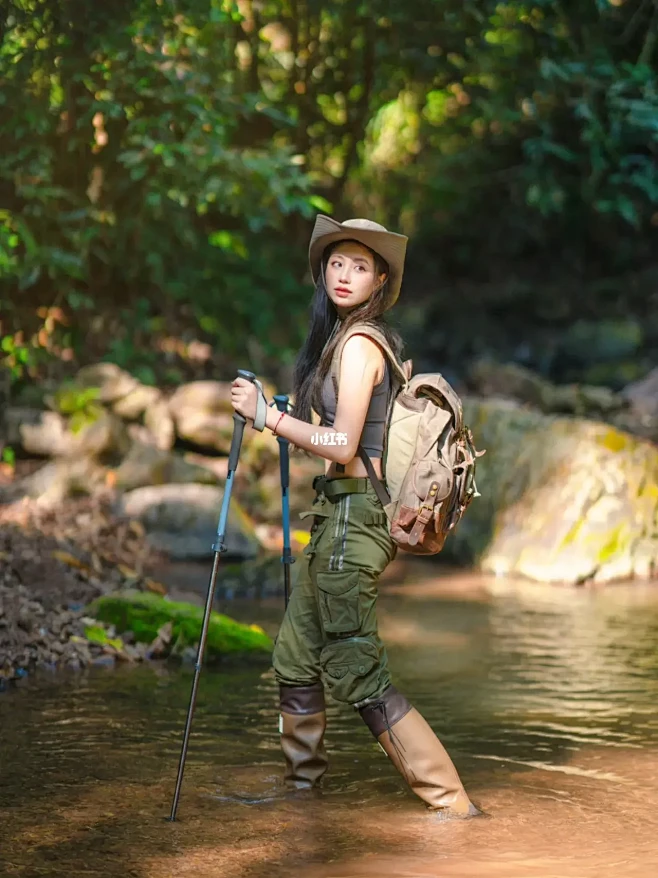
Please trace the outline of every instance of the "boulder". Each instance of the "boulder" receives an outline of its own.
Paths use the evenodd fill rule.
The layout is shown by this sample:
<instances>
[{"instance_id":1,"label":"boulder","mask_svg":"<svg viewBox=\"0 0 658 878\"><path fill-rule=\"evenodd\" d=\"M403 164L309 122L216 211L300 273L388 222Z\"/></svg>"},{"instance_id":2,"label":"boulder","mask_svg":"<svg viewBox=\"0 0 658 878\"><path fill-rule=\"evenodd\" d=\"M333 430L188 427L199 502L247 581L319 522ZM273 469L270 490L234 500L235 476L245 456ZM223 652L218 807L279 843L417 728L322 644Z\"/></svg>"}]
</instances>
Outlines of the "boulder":
<instances>
[{"instance_id":1,"label":"boulder","mask_svg":"<svg viewBox=\"0 0 658 878\"><path fill-rule=\"evenodd\" d=\"M133 441L128 453L114 472L114 484L120 491L129 491L146 486L176 483L191 483L216 484L218 479L208 468L186 461L180 454L162 450L139 441Z\"/></svg>"},{"instance_id":2,"label":"boulder","mask_svg":"<svg viewBox=\"0 0 658 878\"><path fill-rule=\"evenodd\" d=\"M174 445L176 434L174 421L169 409L168 402L162 398L155 401L147 407L144 413L144 424L153 437L156 448L163 450L170 450Z\"/></svg>"},{"instance_id":3,"label":"boulder","mask_svg":"<svg viewBox=\"0 0 658 878\"><path fill-rule=\"evenodd\" d=\"M68 425L65 418L57 412L17 408L10 408L5 413L5 428L7 432L6 444L20 447L24 452L37 456L59 457L64 458L86 456L98 458L116 458L126 453L129 446L129 438L125 427L121 420L111 413L101 410L99 416L90 420L74 432Z\"/></svg>"},{"instance_id":4,"label":"boulder","mask_svg":"<svg viewBox=\"0 0 658 878\"><path fill-rule=\"evenodd\" d=\"M124 419L129 420L136 420L141 417L145 410L163 398L161 391L157 388L139 384L136 388L117 400L112 404L112 408L115 414Z\"/></svg>"},{"instance_id":5,"label":"boulder","mask_svg":"<svg viewBox=\"0 0 658 878\"><path fill-rule=\"evenodd\" d=\"M111 412L103 411L100 417L86 425L76 434L70 453L76 457L87 456L110 461L117 460L127 453L130 447L130 441L126 427L120 419Z\"/></svg>"},{"instance_id":6,"label":"boulder","mask_svg":"<svg viewBox=\"0 0 658 878\"><path fill-rule=\"evenodd\" d=\"M26 477L4 489L2 493L1 502L12 502L24 497L29 497L38 501L41 506L53 508L71 496L77 494L92 494L106 485L108 469L91 457L69 457L55 459Z\"/></svg>"},{"instance_id":7,"label":"boulder","mask_svg":"<svg viewBox=\"0 0 658 878\"><path fill-rule=\"evenodd\" d=\"M634 414L643 419L658 421L658 367L640 380L625 387L622 394L628 401Z\"/></svg>"},{"instance_id":8,"label":"boulder","mask_svg":"<svg viewBox=\"0 0 658 878\"><path fill-rule=\"evenodd\" d=\"M282 508L280 472L278 464L256 477L249 476L241 486L240 495L246 507L258 521L270 524L281 524ZM309 509L315 496L312 486L313 477L324 473L324 461L317 457L306 458L295 454L290 459L289 498L291 527L307 527L298 517L300 512ZM239 467L236 475L240 475Z\"/></svg>"},{"instance_id":9,"label":"boulder","mask_svg":"<svg viewBox=\"0 0 658 878\"><path fill-rule=\"evenodd\" d=\"M228 455L233 429L233 411L230 400L231 383L227 382L207 381L195 381L178 388L170 398L168 406L178 436L202 448L212 449Z\"/></svg>"},{"instance_id":10,"label":"boulder","mask_svg":"<svg viewBox=\"0 0 658 878\"><path fill-rule=\"evenodd\" d=\"M168 407L175 426L176 434L181 438L205 449L212 449L222 454L228 454L233 433L234 423L233 419L234 411L231 405L231 382L222 382L206 380L188 383L178 388L169 400ZM244 441L245 449L253 443L259 444L255 437L264 435L250 428L245 430ZM271 400L274 390L268 383L262 383L267 400ZM260 443L260 447L264 447L263 442L267 445L267 438ZM276 440L270 436L273 442L276 449Z\"/></svg>"},{"instance_id":11,"label":"boulder","mask_svg":"<svg viewBox=\"0 0 658 878\"><path fill-rule=\"evenodd\" d=\"M532 406L546 413L559 413L572 414L584 417L600 417L607 418L628 408L628 402L622 395L602 386L580 384L555 385L523 366L513 363L502 364L486 360L479 360L469 372L468 383L478 396L509 398Z\"/></svg>"},{"instance_id":12,"label":"boulder","mask_svg":"<svg viewBox=\"0 0 658 878\"><path fill-rule=\"evenodd\" d=\"M112 625L119 633L132 632L137 643L153 644L161 634L163 628L168 625L167 652L174 655L183 655L186 649L198 647L205 608L184 602L177 602L149 593L133 591L124 591L100 597L87 607L87 612L96 619ZM273 646L272 640L259 626L240 623L222 614L212 611L210 615L205 655L211 660L234 654L258 654L269 657Z\"/></svg>"},{"instance_id":13,"label":"boulder","mask_svg":"<svg viewBox=\"0 0 658 878\"><path fill-rule=\"evenodd\" d=\"M578 583L652 578L658 566L658 447L652 443L623 432L607 424L566 417L548 416L509 401L464 399L464 412L478 448L487 448L487 454L478 461L477 486L483 496L475 500L454 534L446 542L445 554L466 562L477 562L484 571L500 575L520 575L537 581Z\"/></svg>"},{"instance_id":14,"label":"boulder","mask_svg":"<svg viewBox=\"0 0 658 878\"><path fill-rule=\"evenodd\" d=\"M74 379L75 386L81 388L98 388L99 393L97 398L99 402L111 404L135 391L141 386L139 381L130 374L115 364L103 362L86 366L79 370Z\"/></svg>"},{"instance_id":15,"label":"boulder","mask_svg":"<svg viewBox=\"0 0 658 878\"><path fill-rule=\"evenodd\" d=\"M40 410L24 407L12 407L5 410L4 419L5 440L8 445L21 449L27 454L46 457L55 456L63 456L71 452L74 445L74 436L68 431L65 418L57 412Z\"/></svg>"},{"instance_id":16,"label":"boulder","mask_svg":"<svg viewBox=\"0 0 658 878\"><path fill-rule=\"evenodd\" d=\"M468 375L468 385L480 396L487 397L496 396L514 399L531 405L539 409L544 410L553 389L550 383L532 371L520 365L513 363L502 364L487 360L479 360L471 368Z\"/></svg>"},{"instance_id":17,"label":"boulder","mask_svg":"<svg viewBox=\"0 0 658 878\"><path fill-rule=\"evenodd\" d=\"M223 497L223 489L216 486L196 484L166 484L157 486L142 487L124 494L118 501L117 510L120 515L139 520L145 529L148 541L157 549L178 560L206 559L213 556L212 545L215 539ZM230 505L225 543L227 549L226 557L245 559L256 557L261 547L254 531L253 523L233 494Z\"/></svg>"}]
</instances>

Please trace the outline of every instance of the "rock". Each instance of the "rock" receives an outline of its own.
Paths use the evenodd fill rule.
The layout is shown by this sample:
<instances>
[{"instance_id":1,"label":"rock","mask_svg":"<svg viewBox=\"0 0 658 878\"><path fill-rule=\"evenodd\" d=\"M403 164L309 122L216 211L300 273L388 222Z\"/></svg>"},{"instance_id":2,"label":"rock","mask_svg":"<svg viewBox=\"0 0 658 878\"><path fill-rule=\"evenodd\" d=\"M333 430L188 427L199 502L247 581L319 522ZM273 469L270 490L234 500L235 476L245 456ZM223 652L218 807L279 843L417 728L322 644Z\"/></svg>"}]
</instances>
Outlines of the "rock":
<instances>
[{"instance_id":1,"label":"rock","mask_svg":"<svg viewBox=\"0 0 658 878\"><path fill-rule=\"evenodd\" d=\"M174 421L169 409L168 402L164 399L159 399L148 406L144 413L144 424L154 438L156 447L162 450L169 450L173 447L175 440L175 426Z\"/></svg>"},{"instance_id":2,"label":"rock","mask_svg":"<svg viewBox=\"0 0 658 878\"><path fill-rule=\"evenodd\" d=\"M641 419L658 420L658 366L640 380L629 385L623 389L622 394L629 403L633 412Z\"/></svg>"},{"instance_id":3,"label":"rock","mask_svg":"<svg viewBox=\"0 0 658 878\"><path fill-rule=\"evenodd\" d=\"M158 486L138 488L120 497L117 510L120 515L139 520L146 530L147 538L151 545L175 559L205 559L213 556L212 545L215 539L224 491L220 487L196 484L166 484ZM228 517L226 538L227 556L245 559L256 557L260 548L253 525L233 494Z\"/></svg>"},{"instance_id":4,"label":"rock","mask_svg":"<svg viewBox=\"0 0 658 878\"><path fill-rule=\"evenodd\" d=\"M552 392L552 384L525 367L512 363L502 364L486 360L480 360L475 363L468 374L468 384L478 395L484 397L497 396L519 400L543 410Z\"/></svg>"},{"instance_id":5,"label":"rock","mask_svg":"<svg viewBox=\"0 0 658 878\"><path fill-rule=\"evenodd\" d=\"M228 475L228 457L211 457L192 452L188 452L183 455L184 460L202 467L211 471L216 477L221 482L225 481ZM239 468L236 474L236 482L242 475L242 468Z\"/></svg>"},{"instance_id":6,"label":"rock","mask_svg":"<svg viewBox=\"0 0 658 878\"><path fill-rule=\"evenodd\" d=\"M59 413L28 408L7 408L4 413L4 427L6 431L6 443L11 446L20 448L25 452L33 455L46 457L64 455L70 452L74 441L73 435L67 430L66 421Z\"/></svg>"},{"instance_id":7,"label":"rock","mask_svg":"<svg viewBox=\"0 0 658 878\"><path fill-rule=\"evenodd\" d=\"M138 643L157 644L160 649L171 641L179 654L196 645L200 637L204 611L203 607L181 602L176 602L148 593L132 591L125 591L97 598L88 608L88 612L101 621L113 624L119 632L132 631ZM206 654L209 659L216 659L226 655L251 653L269 656L273 645L271 638L258 626L239 623L224 615L213 611L210 616L206 648Z\"/></svg>"},{"instance_id":8,"label":"rock","mask_svg":"<svg viewBox=\"0 0 658 878\"><path fill-rule=\"evenodd\" d=\"M108 469L91 458L59 458L46 464L38 470L3 491L3 501L13 501L26 496L38 500L40 505L50 509L74 494L92 494L106 484Z\"/></svg>"},{"instance_id":9,"label":"rock","mask_svg":"<svg viewBox=\"0 0 658 878\"><path fill-rule=\"evenodd\" d=\"M178 436L203 448L212 448L223 453L228 453L233 429L233 411L230 400L231 383L227 382L207 381L196 381L180 386L169 399L169 409Z\"/></svg>"},{"instance_id":10,"label":"rock","mask_svg":"<svg viewBox=\"0 0 658 878\"><path fill-rule=\"evenodd\" d=\"M114 655L107 654L103 654L91 660L91 664L94 666L113 668L116 663L116 659Z\"/></svg>"},{"instance_id":11,"label":"rock","mask_svg":"<svg viewBox=\"0 0 658 878\"><path fill-rule=\"evenodd\" d=\"M477 486L483 496L475 500L454 534L447 539L445 554L466 561L478 561L482 570L500 575L520 575L537 581L578 583L651 578L658 566L658 448L651 443L601 423L563 417L547 416L507 401L465 399L465 418L473 432L477 448L487 448L487 454L478 461Z\"/></svg>"},{"instance_id":12,"label":"rock","mask_svg":"<svg viewBox=\"0 0 658 878\"><path fill-rule=\"evenodd\" d=\"M71 453L76 456L87 456L99 459L102 458L108 461L122 457L130 447L130 440L125 426L119 418L110 412L104 412L100 418L82 429L76 436L74 445Z\"/></svg>"},{"instance_id":13,"label":"rock","mask_svg":"<svg viewBox=\"0 0 658 878\"><path fill-rule=\"evenodd\" d=\"M177 435L201 448L213 449L223 454L228 454L234 429L233 410L230 400L231 382L197 381L179 387L170 399L168 405L174 422ZM245 430L244 437L245 448L255 441L256 435L263 436L259 432L250 428ZM267 384L263 384L267 400L272 398L273 389ZM276 447L276 439L270 435Z\"/></svg>"},{"instance_id":14,"label":"rock","mask_svg":"<svg viewBox=\"0 0 658 878\"><path fill-rule=\"evenodd\" d=\"M185 409L202 410L208 412L224 412L232 415L233 411L231 404L231 382L223 382L208 380L201 380L188 383L181 386L176 390L170 399L169 404L172 415L176 420L180 411Z\"/></svg>"},{"instance_id":15,"label":"rock","mask_svg":"<svg viewBox=\"0 0 658 878\"><path fill-rule=\"evenodd\" d=\"M530 405L546 413L560 413L573 414L583 417L608 417L627 408L628 404L622 395L602 386L570 384L566 385L554 385L525 367L512 363L501 364L490 361L480 360L472 368L469 374L468 383L478 396L508 398Z\"/></svg>"},{"instance_id":16,"label":"rock","mask_svg":"<svg viewBox=\"0 0 658 878\"><path fill-rule=\"evenodd\" d=\"M605 417L626 408L627 404L623 397L606 387L573 384L565 385L551 386L545 397L545 401L542 410L547 413L563 413L572 414L583 417Z\"/></svg>"},{"instance_id":17,"label":"rock","mask_svg":"<svg viewBox=\"0 0 658 878\"><path fill-rule=\"evenodd\" d=\"M216 484L217 479L209 469L187 461L179 454L161 450L152 445L134 441L128 453L114 473L114 483L119 490L128 491L152 485L160 485L174 483L187 483Z\"/></svg>"},{"instance_id":18,"label":"rock","mask_svg":"<svg viewBox=\"0 0 658 878\"><path fill-rule=\"evenodd\" d=\"M224 412L211 412L190 408L177 410L174 421L177 435L182 439L186 440L201 448L215 450L222 454L228 455L232 439L234 422L231 414Z\"/></svg>"},{"instance_id":19,"label":"rock","mask_svg":"<svg viewBox=\"0 0 658 878\"><path fill-rule=\"evenodd\" d=\"M246 508L253 511L260 521L267 523L281 523L282 508L280 470L277 463L262 474L254 476L249 475L240 490L240 497ZM299 513L310 508L315 495L312 485L313 478L324 473L324 461L316 456L308 458L295 454L290 458L290 473L289 496L291 527L300 525L298 517ZM238 467L237 476L242 472Z\"/></svg>"},{"instance_id":20,"label":"rock","mask_svg":"<svg viewBox=\"0 0 658 878\"><path fill-rule=\"evenodd\" d=\"M120 417L127 420L136 420L141 417L146 409L162 399L162 393L158 388L140 384L137 387L126 395L118 399L112 404L112 408L115 414Z\"/></svg>"},{"instance_id":21,"label":"rock","mask_svg":"<svg viewBox=\"0 0 658 878\"><path fill-rule=\"evenodd\" d=\"M139 381L127 372L114 364L104 362L83 367L76 375L74 381L75 385L81 388L99 388L98 401L105 403L113 403L138 389L141 385Z\"/></svg>"}]
</instances>

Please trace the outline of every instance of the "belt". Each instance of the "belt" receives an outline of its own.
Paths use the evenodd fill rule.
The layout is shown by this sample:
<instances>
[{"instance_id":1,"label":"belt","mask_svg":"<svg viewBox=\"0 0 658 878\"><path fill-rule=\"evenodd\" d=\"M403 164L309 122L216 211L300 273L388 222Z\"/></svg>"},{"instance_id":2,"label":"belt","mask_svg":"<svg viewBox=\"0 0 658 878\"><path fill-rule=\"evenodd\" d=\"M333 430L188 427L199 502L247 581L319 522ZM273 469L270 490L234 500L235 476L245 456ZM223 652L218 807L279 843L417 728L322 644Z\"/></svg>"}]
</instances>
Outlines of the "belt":
<instances>
[{"instance_id":1,"label":"belt","mask_svg":"<svg viewBox=\"0 0 658 878\"><path fill-rule=\"evenodd\" d=\"M323 493L329 500L343 495L358 493L367 493L370 489L370 480L366 477L353 477L329 479L322 475L314 477L313 486L317 493Z\"/></svg>"}]
</instances>

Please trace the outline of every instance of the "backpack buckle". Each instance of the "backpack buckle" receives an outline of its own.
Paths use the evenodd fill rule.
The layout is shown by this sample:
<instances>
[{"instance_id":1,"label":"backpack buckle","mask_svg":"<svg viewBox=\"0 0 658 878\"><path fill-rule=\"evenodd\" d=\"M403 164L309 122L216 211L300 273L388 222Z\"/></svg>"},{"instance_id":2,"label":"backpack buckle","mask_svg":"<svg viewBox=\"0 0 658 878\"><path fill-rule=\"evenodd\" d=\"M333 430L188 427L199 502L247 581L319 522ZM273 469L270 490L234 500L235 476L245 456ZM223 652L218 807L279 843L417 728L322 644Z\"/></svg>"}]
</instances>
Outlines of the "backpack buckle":
<instances>
[{"instance_id":1,"label":"backpack buckle","mask_svg":"<svg viewBox=\"0 0 658 878\"><path fill-rule=\"evenodd\" d=\"M416 545L420 540L422 535L433 515L435 500L431 499L435 497L439 487L438 482L434 481L430 485L428 492L423 502L420 507L416 520L410 532L408 540L409 545Z\"/></svg>"}]
</instances>

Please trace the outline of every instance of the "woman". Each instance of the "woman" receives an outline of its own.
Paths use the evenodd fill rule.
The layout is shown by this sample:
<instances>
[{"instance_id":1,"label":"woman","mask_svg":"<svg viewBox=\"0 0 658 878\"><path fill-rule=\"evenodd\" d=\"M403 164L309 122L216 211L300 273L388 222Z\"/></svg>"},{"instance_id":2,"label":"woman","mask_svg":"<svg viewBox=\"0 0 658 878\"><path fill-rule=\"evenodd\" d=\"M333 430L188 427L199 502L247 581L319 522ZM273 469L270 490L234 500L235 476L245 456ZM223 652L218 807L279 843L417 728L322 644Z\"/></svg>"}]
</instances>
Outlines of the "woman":
<instances>
[{"instance_id":1,"label":"woman","mask_svg":"<svg viewBox=\"0 0 658 878\"><path fill-rule=\"evenodd\" d=\"M397 550L390 536L386 514L370 482L363 462L356 454L359 442L371 459L378 478L382 478L381 460L390 386L390 365L379 346L363 334L347 339L340 360L337 401L331 374L332 355L344 332L364 320L377 322L398 357L401 351L400 340L380 318L398 300L408 239L368 220L349 220L342 224L319 215L312 234L309 255L315 287L309 334L297 360L294 383L295 407L290 416L268 407L266 426L299 448L326 459L325 475L314 480L316 495L312 510L301 515L315 515L310 537L274 648L273 664L280 691L280 734L286 763L285 780L289 787L301 789L318 785L328 766L324 742L326 723L324 689L337 701L353 706L411 788L431 809L452 816L473 816L480 813L470 802L449 755L421 715L391 683L385 648L378 634L376 614L377 581ZM232 387L232 407L249 420L255 418L257 389L250 382L237 378ZM341 441L323 445L323 436L342 434ZM312 410L322 415L320 428L312 423Z\"/></svg>"}]
</instances>

